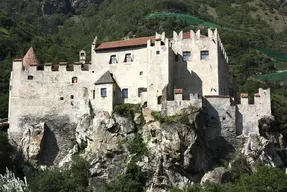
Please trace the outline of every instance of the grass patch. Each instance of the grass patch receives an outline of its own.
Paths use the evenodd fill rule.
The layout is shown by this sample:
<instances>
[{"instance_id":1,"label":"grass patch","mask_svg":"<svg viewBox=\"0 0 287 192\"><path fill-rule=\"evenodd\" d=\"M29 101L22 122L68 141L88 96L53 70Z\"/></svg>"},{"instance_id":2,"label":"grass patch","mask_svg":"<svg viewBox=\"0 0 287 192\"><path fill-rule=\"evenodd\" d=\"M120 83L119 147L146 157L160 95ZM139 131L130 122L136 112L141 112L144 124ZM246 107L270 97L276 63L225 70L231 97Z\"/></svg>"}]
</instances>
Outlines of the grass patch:
<instances>
[{"instance_id":1,"label":"grass patch","mask_svg":"<svg viewBox=\"0 0 287 192\"><path fill-rule=\"evenodd\" d=\"M255 76L255 79L264 80L272 81L283 82L287 82L287 70L286 72L274 73L263 75L259 75Z\"/></svg>"}]
</instances>

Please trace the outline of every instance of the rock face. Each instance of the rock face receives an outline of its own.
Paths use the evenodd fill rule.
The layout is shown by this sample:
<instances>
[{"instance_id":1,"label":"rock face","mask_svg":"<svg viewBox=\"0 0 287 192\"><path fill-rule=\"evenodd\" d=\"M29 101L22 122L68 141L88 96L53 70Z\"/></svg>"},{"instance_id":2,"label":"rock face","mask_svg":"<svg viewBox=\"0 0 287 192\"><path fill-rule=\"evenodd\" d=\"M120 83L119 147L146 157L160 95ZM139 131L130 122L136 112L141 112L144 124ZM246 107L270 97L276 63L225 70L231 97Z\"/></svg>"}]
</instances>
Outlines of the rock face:
<instances>
[{"instance_id":1,"label":"rock face","mask_svg":"<svg viewBox=\"0 0 287 192\"><path fill-rule=\"evenodd\" d=\"M140 157L136 163L147 176L145 190L152 192L162 192L167 191L174 187L182 188L195 182L200 183L217 183L230 181L230 174L227 169L223 168L221 162L229 154L236 151L241 152L246 158L248 164L254 171L257 164L281 167L283 164L275 149L275 145L281 145L280 138L272 124L272 119L262 119L259 123L260 135L251 134L247 137L241 136L235 137L233 131L222 131L221 136L215 131L215 135L211 135L210 128L207 128L207 116L203 110L186 111L186 116L183 120L171 123L158 121L151 115L151 111L145 108L140 111L122 114L115 113L112 116L105 112L92 110L88 99L84 97L83 101L75 102L75 109L79 110L77 123L73 124L68 117L48 116L43 118L31 117L23 117L22 125L25 129L19 148L23 153L26 161L34 166L41 165L60 167L70 163L73 154L79 154L91 164L90 172L91 174L90 183L96 191L104 191L104 183L116 180L119 175L125 172L127 166L135 154L131 154L129 147L130 143L140 134L146 146L148 153Z\"/></svg>"}]
</instances>

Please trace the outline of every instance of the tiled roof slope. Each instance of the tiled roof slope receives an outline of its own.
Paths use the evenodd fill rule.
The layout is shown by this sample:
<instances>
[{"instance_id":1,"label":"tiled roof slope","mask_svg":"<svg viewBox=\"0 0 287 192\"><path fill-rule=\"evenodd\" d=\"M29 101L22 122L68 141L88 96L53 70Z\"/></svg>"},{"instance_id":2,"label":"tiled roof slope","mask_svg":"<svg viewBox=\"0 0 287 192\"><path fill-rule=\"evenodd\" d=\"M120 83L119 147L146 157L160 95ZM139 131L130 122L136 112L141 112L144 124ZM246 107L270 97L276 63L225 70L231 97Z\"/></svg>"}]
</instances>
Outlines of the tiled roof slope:
<instances>
[{"instance_id":1,"label":"tiled roof slope","mask_svg":"<svg viewBox=\"0 0 287 192\"><path fill-rule=\"evenodd\" d=\"M29 66L35 65L39 65L40 63L36 56L32 47L31 47L26 54L23 59L23 65L25 68Z\"/></svg>"},{"instance_id":2,"label":"tiled roof slope","mask_svg":"<svg viewBox=\"0 0 287 192\"><path fill-rule=\"evenodd\" d=\"M109 84L114 83L114 80L110 72L108 71L104 73L95 83L95 85L104 84Z\"/></svg>"},{"instance_id":3,"label":"tiled roof slope","mask_svg":"<svg viewBox=\"0 0 287 192\"><path fill-rule=\"evenodd\" d=\"M97 47L96 46L95 50L100 50L116 48L123 47L131 47L135 46L146 45L148 40L155 40L155 37L143 37L141 38L136 38L132 39L124 40L109 42L105 42L101 44Z\"/></svg>"},{"instance_id":4,"label":"tiled roof slope","mask_svg":"<svg viewBox=\"0 0 287 192\"><path fill-rule=\"evenodd\" d=\"M148 40L152 40L153 41L155 40L155 36L150 36L152 37L146 37L130 39L117 41L107 42L105 42L101 44L97 47L95 49L96 51L100 50L113 49L123 47L132 47L137 46L146 45ZM187 32L183 34L183 39L187 39L190 38L190 32ZM201 38L205 38L206 36L201 35Z\"/></svg>"}]
</instances>

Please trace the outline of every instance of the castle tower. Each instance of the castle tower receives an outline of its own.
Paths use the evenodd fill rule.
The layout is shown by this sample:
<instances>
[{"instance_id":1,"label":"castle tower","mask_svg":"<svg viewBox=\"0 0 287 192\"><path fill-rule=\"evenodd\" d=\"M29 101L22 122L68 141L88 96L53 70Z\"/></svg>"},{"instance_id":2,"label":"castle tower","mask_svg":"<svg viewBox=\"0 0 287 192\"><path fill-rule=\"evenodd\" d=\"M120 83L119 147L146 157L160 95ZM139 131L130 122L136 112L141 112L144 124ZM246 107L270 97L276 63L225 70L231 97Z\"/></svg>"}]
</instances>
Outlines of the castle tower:
<instances>
[{"instance_id":1,"label":"castle tower","mask_svg":"<svg viewBox=\"0 0 287 192\"><path fill-rule=\"evenodd\" d=\"M86 52L83 50L82 49L79 53L80 62L84 64L86 60Z\"/></svg>"},{"instance_id":2,"label":"castle tower","mask_svg":"<svg viewBox=\"0 0 287 192\"><path fill-rule=\"evenodd\" d=\"M32 66L39 65L40 64L39 60L37 58L33 48L31 46L30 48L26 54L23 59L23 67L25 68L29 68L27 67Z\"/></svg>"}]
</instances>

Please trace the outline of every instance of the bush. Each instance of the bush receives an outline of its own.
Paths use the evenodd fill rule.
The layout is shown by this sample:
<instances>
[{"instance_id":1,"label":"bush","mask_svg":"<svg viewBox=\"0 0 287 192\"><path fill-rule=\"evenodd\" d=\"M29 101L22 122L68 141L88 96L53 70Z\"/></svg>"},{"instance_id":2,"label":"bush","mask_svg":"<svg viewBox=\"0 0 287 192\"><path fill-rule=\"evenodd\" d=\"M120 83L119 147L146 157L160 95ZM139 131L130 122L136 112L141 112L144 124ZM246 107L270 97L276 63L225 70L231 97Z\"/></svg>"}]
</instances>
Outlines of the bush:
<instances>
[{"instance_id":1,"label":"bush","mask_svg":"<svg viewBox=\"0 0 287 192\"><path fill-rule=\"evenodd\" d=\"M146 147L145 143L144 143L142 138L140 134L138 132L133 140L133 141L128 144L127 149L128 149L130 153L134 154L139 157L147 154L148 149Z\"/></svg>"},{"instance_id":2,"label":"bush","mask_svg":"<svg viewBox=\"0 0 287 192\"><path fill-rule=\"evenodd\" d=\"M26 180L26 178L24 178L24 181L20 180L19 178L15 177L14 173L10 172L7 168L6 170L6 174L2 175L0 175L0 191L3 192L29 192L28 186Z\"/></svg>"},{"instance_id":3,"label":"bush","mask_svg":"<svg viewBox=\"0 0 287 192\"><path fill-rule=\"evenodd\" d=\"M151 114L155 119L156 120L161 122L162 123L175 123L179 122L184 123L186 122L186 117L185 115L181 115L167 116L163 115L159 112L157 112L153 111Z\"/></svg>"},{"instance_id":4,"label":"bush","mask_svg":"<svg viewBox=\"0 0 287 192\"><path fill-rule=\"evenodd\" d=\"M73 162L70 169L58 170L60 169L46 170L38 174L31 182L31 183L30 187L32 191L39 192L48 192L52 191L63 192L80 192L91 191L91 190L88 185L89 184L88 180L89 176L89 164L83 159L78 156L74 156L73 158Z\"/></svg>"},{"instance_id":5,"label":"bush","mask_svg":"<svg viewBox=\"0 0 287 192\"><path fill-rule=\"evenodd\" d=\"M114 106L114 113L117 113L123 116L128 117L134 117L134 113L140 113L141 111L140 105L138 104L133 104L126 103L122 104L119 104Z\"/></svg>"}]
</instances>

